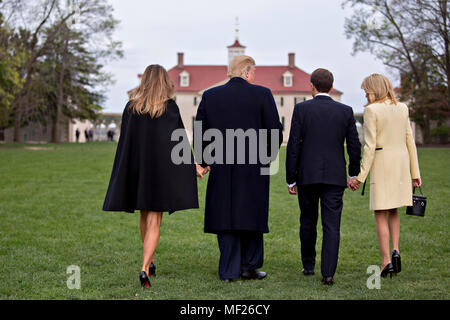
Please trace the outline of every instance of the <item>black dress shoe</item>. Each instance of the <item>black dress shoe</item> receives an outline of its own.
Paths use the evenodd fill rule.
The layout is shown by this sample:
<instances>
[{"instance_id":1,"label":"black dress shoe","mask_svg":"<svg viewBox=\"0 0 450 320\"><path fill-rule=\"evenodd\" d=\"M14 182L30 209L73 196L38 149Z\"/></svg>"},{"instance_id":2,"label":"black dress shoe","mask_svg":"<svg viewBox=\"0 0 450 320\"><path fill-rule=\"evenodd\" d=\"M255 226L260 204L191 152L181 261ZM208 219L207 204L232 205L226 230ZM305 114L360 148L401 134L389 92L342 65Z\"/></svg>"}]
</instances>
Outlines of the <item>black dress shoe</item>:
<instances>
[{"instance_id":1,"label":"black dress shoe","mask_svg":"<svg viewBox=\"0 0 450 320\"><path fill-rule=\"evenodd\" d=\"M151 284L149 279L145 271L141 271L139 278L140 281L143 288L147 288L151 287Z\"/></svg>"},{"instance_id":2,"label":"black dress shoe","mask_svg":"<svg viewBox=\"0 0 450 320\"><path fill-rule=\"evenodd\" d=\"M304 269L303 268L302 273L307 276L313 275L315 274L314 270L310 270Z\"/></svg>"},{"instance_id":3,"label":"black dress shoe","mask_svg":"<svg viewBox=\"0 0 450 320\"><path fill-rule=\"evenodd\" d=\"M241 278L244 280L248 280L257 279L259 280L264 279L267 275L267 273L262 271L252 270L248 270L250 271L243 271L241 274Z\"/></svg>"},{"instance_id":4,"label":"black dress shoe","mask_svg":"<svg viewBox=\"0 0 450 320\"><path fill-rule=\"evenodd\" d=\"M333 285L334 283L333 277L329 276L331 277L323 277L322 282L325 285Z\"/></svg>"},{"instance_id":5,"label":"black dress shoe","mask_svg":"<svg viewBox=\"0 0 450 320\"><path fill-rule=\"evenodd\" d=\"M381 273L380 276L384 278L386 278L389 273L390 277L391 279L394 272L394 268L392 264L393 263L388 263L384 268Z\"/></svg>"},{"instance_id":6,"label":"black dress shoe","mask_svg":"<svg viewBox=\"0 0 450 320\"><path fill-rule=\"evenodd\" d=\"M401 260L399 252L396 250L395 249L392 253L392 264L394 268L394 272L397 273L401 272Z\"/></svg>"},{"instance_id":7,"label":"black dress shoe","mask_svg":"<svg viewBox=\"0 0 450 320\"><path fill-rule=\"evenodd\" d=\"M156 267L154 263L152 261L151 264L149 268L149 276L156 276Z\"/></svg>"}]
</instances>

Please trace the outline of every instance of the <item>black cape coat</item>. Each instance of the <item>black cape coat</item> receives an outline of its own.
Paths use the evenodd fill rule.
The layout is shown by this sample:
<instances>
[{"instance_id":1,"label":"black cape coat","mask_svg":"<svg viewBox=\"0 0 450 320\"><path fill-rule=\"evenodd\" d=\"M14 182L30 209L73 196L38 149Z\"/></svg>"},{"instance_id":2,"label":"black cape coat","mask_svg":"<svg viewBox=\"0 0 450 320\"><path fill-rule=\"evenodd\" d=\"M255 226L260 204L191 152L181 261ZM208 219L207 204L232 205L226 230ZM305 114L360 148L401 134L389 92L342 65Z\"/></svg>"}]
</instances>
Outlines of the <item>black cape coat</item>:
<instances>
[{"instance_id":1,"label":"black cape coat","mask_svg":"<svg viewBox=\"0 0 450 320\"><path fill-rule=\"evenodd\" d=\"M159 118L151 118L149 114L138 115L129 108L130 102L126 105L122 118L121 130L110 181L103 207L104 211L123 211L132 213L136 210L144 210L173 213L175 211L193 208L198 208L198 201L196 173L193 157L178 107L174 100L168 100L166 111ZM171 157L172 148L180 141L171 141L171 134L176 129L182 129L184 133L184 140L190 153L191 164L174 164Z\"/></svg>"},{"instance_id":2,"label":"black cape coat","mask_svg":"<svg viewBox=\"0 0 450 320\"><path fill-rule=\"evenodd\" d=\"M249 164L249 143L245 145L246 155L245 164L236 164L236 157L233 165L225 162L221 164L217 163L212 164L207 186L205 208L204 231L208 233L220 233L230 231L248 231L268 233L269 189L270 175L261 175L261 167L270 167L261 163ZM279 131L279 141L276 141L277 147L274 151L275 156L282 141L282 126L273 96L269 89L261 86L251 84L241 78L236 77L230 79L228 83L205 91L197 112L196 120L201 121L203 133L209 129L217 129L222 133L224 144L224 160L227 156L226 146L226 129L241 129L245 131L249 129L266 129ZM210 165L203 159L195 159L203 166ZM204 142L202 148L203 150L208 144ZM196 139L194 129L194 144ZM236 156L236 147L233 154Z\"/></svg>"}]
</instances>

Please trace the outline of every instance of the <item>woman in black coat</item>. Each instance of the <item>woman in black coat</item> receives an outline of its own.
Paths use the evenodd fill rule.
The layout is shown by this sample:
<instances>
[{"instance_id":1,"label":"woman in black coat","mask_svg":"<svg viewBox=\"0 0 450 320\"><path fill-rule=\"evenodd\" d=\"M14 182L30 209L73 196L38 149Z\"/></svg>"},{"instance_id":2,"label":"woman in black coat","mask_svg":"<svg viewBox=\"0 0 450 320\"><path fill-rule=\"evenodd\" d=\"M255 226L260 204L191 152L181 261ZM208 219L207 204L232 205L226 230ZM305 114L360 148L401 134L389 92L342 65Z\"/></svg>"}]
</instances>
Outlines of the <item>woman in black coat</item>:
<instances>
[{"instance_id":1,"label":"woman in black coat","mask_svg":"<svg viewBox=\"0 0 450 320\"><path fill-rule=\"evenodd\" d=\"M109 185L103 207L104 211L123 211L132 213L136 210L140 210L140 229L143 246L143 260L140 278L142 286L150 287L149 275L155 274L154 254L159 240L162 212L172 212L198 207L196 172L201 177L204 171L200 166L194 164L192 153L190 154L191 162L176 165L171 157L173 148L180 142L170 140L174 130L180 130L184 138L181 143L189 144L177 104L173 99L174 87L166 70L158 65L149 65L142 76L141 84L131 92L130 99L125 108L122 118L121 132ZM191 150L188 144L184 150Z\"/></svg>"}]
</instances>

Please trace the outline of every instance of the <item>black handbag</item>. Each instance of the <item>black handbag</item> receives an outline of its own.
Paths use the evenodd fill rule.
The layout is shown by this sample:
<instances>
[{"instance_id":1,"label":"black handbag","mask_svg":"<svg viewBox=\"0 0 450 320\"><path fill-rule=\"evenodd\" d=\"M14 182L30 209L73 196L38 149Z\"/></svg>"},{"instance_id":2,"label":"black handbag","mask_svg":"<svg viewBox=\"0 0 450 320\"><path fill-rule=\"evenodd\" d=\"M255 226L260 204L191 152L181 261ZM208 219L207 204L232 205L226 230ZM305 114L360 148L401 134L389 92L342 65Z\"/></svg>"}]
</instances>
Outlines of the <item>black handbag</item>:
<instances>
[{"instance_id":1,"label":"black handbag","mask_svg":"<svg viewBox=\"0 0 450 320\"><path fill-rule=\"evenodd\" d=\"M424 217L425 213L426 205L427 201L427 197L423 195L423 193L421 187L419 187L421 195L415 195L415 190L416 188L414 186L413 191L412 199L413 201L413 205L406 208L406 214L411 215L417 216Z\"/></svg>"}]
</instances>

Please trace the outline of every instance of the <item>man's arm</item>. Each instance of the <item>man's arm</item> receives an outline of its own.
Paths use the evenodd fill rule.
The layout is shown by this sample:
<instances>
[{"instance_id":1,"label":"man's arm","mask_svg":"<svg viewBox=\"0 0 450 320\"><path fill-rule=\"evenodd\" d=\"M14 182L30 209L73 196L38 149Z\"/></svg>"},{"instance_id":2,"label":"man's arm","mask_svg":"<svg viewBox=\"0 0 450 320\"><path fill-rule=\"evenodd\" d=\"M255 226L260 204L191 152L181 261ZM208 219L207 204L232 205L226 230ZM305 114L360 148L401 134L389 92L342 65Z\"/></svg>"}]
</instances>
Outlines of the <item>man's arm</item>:
<instances>
[{"instance_id":1,"label":"man's arm","mask_svg":"<svg viewBox=\"0 0 450 320\"><path fill-rule=\"evenodd\" d=\"M193 138L194 148L194 153L196 162L203 167L209 166L203 160L203 153L206 147L206 145L203 139L204 133L208 128L206 112L206 101L205 94L203 93L201 101L198 108L196 116L195 121L201 123L201 130L195 123L194 126Z\"/></svg>"},{"instance_id":2,"label":"man's arm","mask_svg":"<svg viewBox=\"0 0 450 320\"><path fill-rule=\"evenodd\" d=\"M282 126L276 105L275 101L272 94L268 88L266 95L262 112L263 127L268 130L268 151L267 155L270 155L273 160L275 160L283 140ZM278 148L275 150L271 150L272 141L271 137L274 130L278 131Z\"/></svg>"},{"instance_id":3,"label":"man's arm","mask_svg":"<svg viewBox=\"0 0 450 320\"><path fill-rule=\"evenodd\" d=\"M291 123L290 134L287 146L286 157L286 181L288 186L292 187L296 182L298 170L298 164L300 155L301 139L301 130L300 119L299 113L298 106L295 105Z\"/></svg>"},{"instance_id":4,"label":"man's arm","mask_svg":"<svg viewBox=\"0 0 450 320\"><path fill-rule=\"evenodd\" d=\"M359 174L360 170L361 154L361 143L360 143L353 111L352 109L351 112L347 130L346 139L347 151L349 158L348 175L351 177L355 177Z\"/></svg>"}]
</instances>

